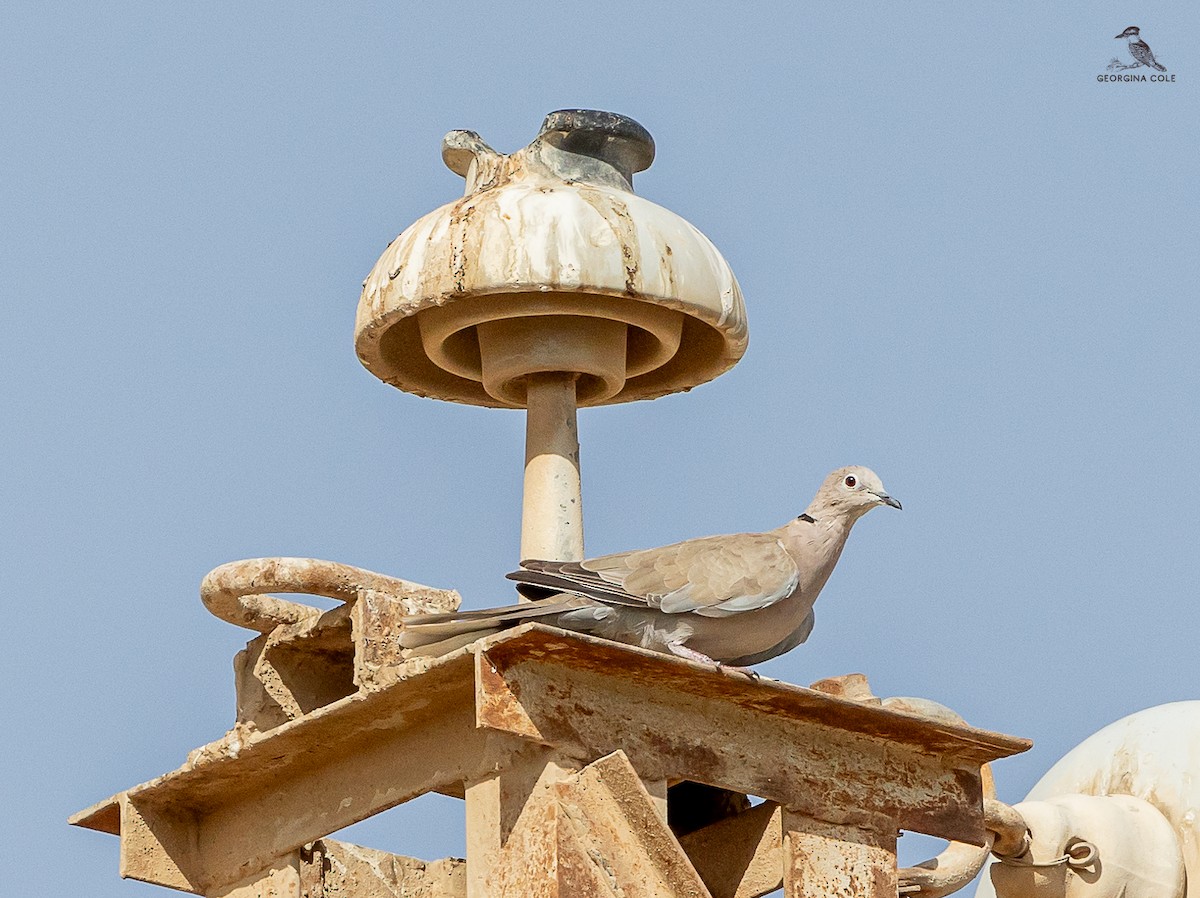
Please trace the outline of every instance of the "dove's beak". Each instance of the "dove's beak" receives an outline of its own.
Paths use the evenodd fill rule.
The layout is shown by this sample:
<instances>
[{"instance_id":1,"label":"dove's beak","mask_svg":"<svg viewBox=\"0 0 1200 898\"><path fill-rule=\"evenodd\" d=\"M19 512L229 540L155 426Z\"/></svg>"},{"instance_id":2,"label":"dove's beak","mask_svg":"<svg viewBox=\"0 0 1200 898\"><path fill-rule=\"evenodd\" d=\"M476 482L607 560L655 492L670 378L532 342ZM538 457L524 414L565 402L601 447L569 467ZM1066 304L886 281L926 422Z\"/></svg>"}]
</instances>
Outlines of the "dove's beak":
<instances>
[{"instance_id":1,"label":"dove's beak","mask_svg":"<svg viewBox=\"0 0 1200 898\"><path fill-rule=\"evenodd\" d=\"M902 509L901 503L896 499L890 495L879 493L875 493L879 500L884 504L897 509Z\"/></svg>"}]
</instances>

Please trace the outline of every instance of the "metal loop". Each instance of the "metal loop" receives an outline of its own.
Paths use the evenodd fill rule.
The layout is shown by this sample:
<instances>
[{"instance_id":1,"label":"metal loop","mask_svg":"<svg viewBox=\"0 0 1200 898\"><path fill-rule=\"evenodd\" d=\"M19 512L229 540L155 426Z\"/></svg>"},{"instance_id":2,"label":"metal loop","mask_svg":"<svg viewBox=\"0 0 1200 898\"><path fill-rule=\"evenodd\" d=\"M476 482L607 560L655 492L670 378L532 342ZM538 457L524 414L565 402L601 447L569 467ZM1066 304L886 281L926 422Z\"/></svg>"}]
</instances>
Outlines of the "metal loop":
<instances>
[{"instance_id":1,"label":"metal loop","mask_svg":"<svg viewBox=\"0 0 1200 898\"><path fill-rule=\"evenodd\" d=\"M1098 857L1098 849L1094 844L1080 838L1073 838L1066 843L1065 851L1069 858L1068 865L1075 869L1088 867L1094 864Z\"/></svg>"},{"instance_id":2,"label":"metal loop","mask_svg":"<svg viewBox=\"0 0 1200 898\"><path fill-rule=\"evenodd\" d=\"M1098 857L1098 849L1094 844L1075 836L1066 843L1063 854L1056 859L1040 862L1024 859L1029 850L1032 841L1027 833L1025 846L1021 853L1015 856L995 855L997 861L1004 865L1027 868L1046 868L1067 865L1074 869L1086 868L1095 863Z\"/></svg>"}]
</instances>

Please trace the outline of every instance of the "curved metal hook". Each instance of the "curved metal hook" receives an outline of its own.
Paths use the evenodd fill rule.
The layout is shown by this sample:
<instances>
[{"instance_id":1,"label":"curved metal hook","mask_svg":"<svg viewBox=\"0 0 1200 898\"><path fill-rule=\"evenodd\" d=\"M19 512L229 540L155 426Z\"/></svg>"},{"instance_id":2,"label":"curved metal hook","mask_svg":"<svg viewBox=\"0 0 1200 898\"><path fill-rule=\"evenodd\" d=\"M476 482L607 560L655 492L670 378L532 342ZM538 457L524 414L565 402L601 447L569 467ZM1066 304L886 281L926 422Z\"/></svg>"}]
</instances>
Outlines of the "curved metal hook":
<instances>
[{"instance_id":1,"label":"curved metal hook","mask_svg":"<svg viewBox=\"0 0 1200 898\"><path fill-rule=\"evenodd\" d=\"M202 601L208 610L221 620L262 633L269 633L277 627L313 621L323 613L321 609L263 594L270 592L296 593L321 596L350 603L368 594L381 595L404 604L409 614L456 610L461 600L457 591L438 589L338 563L311 558L269 557L230 562L214 569L203 579L200 590Z\"/></svg>"}]
</instances>

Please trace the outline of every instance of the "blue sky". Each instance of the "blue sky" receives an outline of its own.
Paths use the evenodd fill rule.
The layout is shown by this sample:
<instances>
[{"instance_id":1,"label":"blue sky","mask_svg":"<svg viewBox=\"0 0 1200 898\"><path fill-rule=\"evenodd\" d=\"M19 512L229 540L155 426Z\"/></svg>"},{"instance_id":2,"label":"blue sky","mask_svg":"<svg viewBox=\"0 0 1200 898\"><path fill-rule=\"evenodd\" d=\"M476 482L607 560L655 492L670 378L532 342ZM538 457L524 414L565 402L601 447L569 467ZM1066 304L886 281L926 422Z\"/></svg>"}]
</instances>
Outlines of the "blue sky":
<instances>
[{"instance_id":1,"label":"blue sky","mask_svg":"<svg viewBox=\"0 0 1200 898\"><path fill-rule=\"evenodd\" d=\"M323 557L462 591L470 608L509 600L504 574L517 561L523 424L521 413L458 407L401 394L370 377L353 354L352 331L360 281L398 231L462 190L438 156L443 133L472 128L503 152L524 146L550 110L585 106L630 114L654 134L659 156L635 189L689 219L718 245L740 279L750 316L750 351L733 372L686 395L581 413L587 546L592 555L713 533L772 528L802 510L826 471L847 462L871 465L906 508L864 518L819 603L812 641L764 669L796 684L861 670L879 693L941 700L978 725L1035 739L1034 751L996 766L1001 797L1015 802L1061 754L1104 724L1146 706L1196 697L1198 383L1200 12L1180 3L949 4L456 4L16 4L0 9L0 222L0 290L5 338L0 360L0 530L8 640L1 656L9 706L3 834L22 893L103 898L156 891L116 877L117 840L65 826L67 814L180 765L189 750L220 736L234 720L231 657L249 635L207 615L196 596L201 576L226 560L275 554ZM461 808L444 798L355 829L363 843L429 858L461 851ZM1176 83L1098 84L1125 26L1136 23Z\"/></svg>"}]
</instances>

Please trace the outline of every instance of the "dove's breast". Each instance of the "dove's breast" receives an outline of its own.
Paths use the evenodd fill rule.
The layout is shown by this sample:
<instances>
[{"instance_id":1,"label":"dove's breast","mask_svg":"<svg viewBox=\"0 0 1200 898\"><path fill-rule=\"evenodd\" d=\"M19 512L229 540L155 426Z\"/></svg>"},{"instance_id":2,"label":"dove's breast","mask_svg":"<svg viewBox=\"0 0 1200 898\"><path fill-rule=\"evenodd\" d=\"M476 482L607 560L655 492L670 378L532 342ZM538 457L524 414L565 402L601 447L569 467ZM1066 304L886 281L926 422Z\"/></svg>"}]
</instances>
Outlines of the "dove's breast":
<instances>
[{"instance_id":1,"label":"dove's breast","mask_svg":"<svg viewBox=\"0 0 1200 898\"><path fill-rule=\"evenodd\" d=\"M689 648L701 652L718 661L726 661L762 653L778 645L801 626L812 609L815 591L807 595L800 589L793 595L765 608L724 617L704 617L697 615L688 615L693 632L685 643Z\"/></svg>"}]
</instances>

